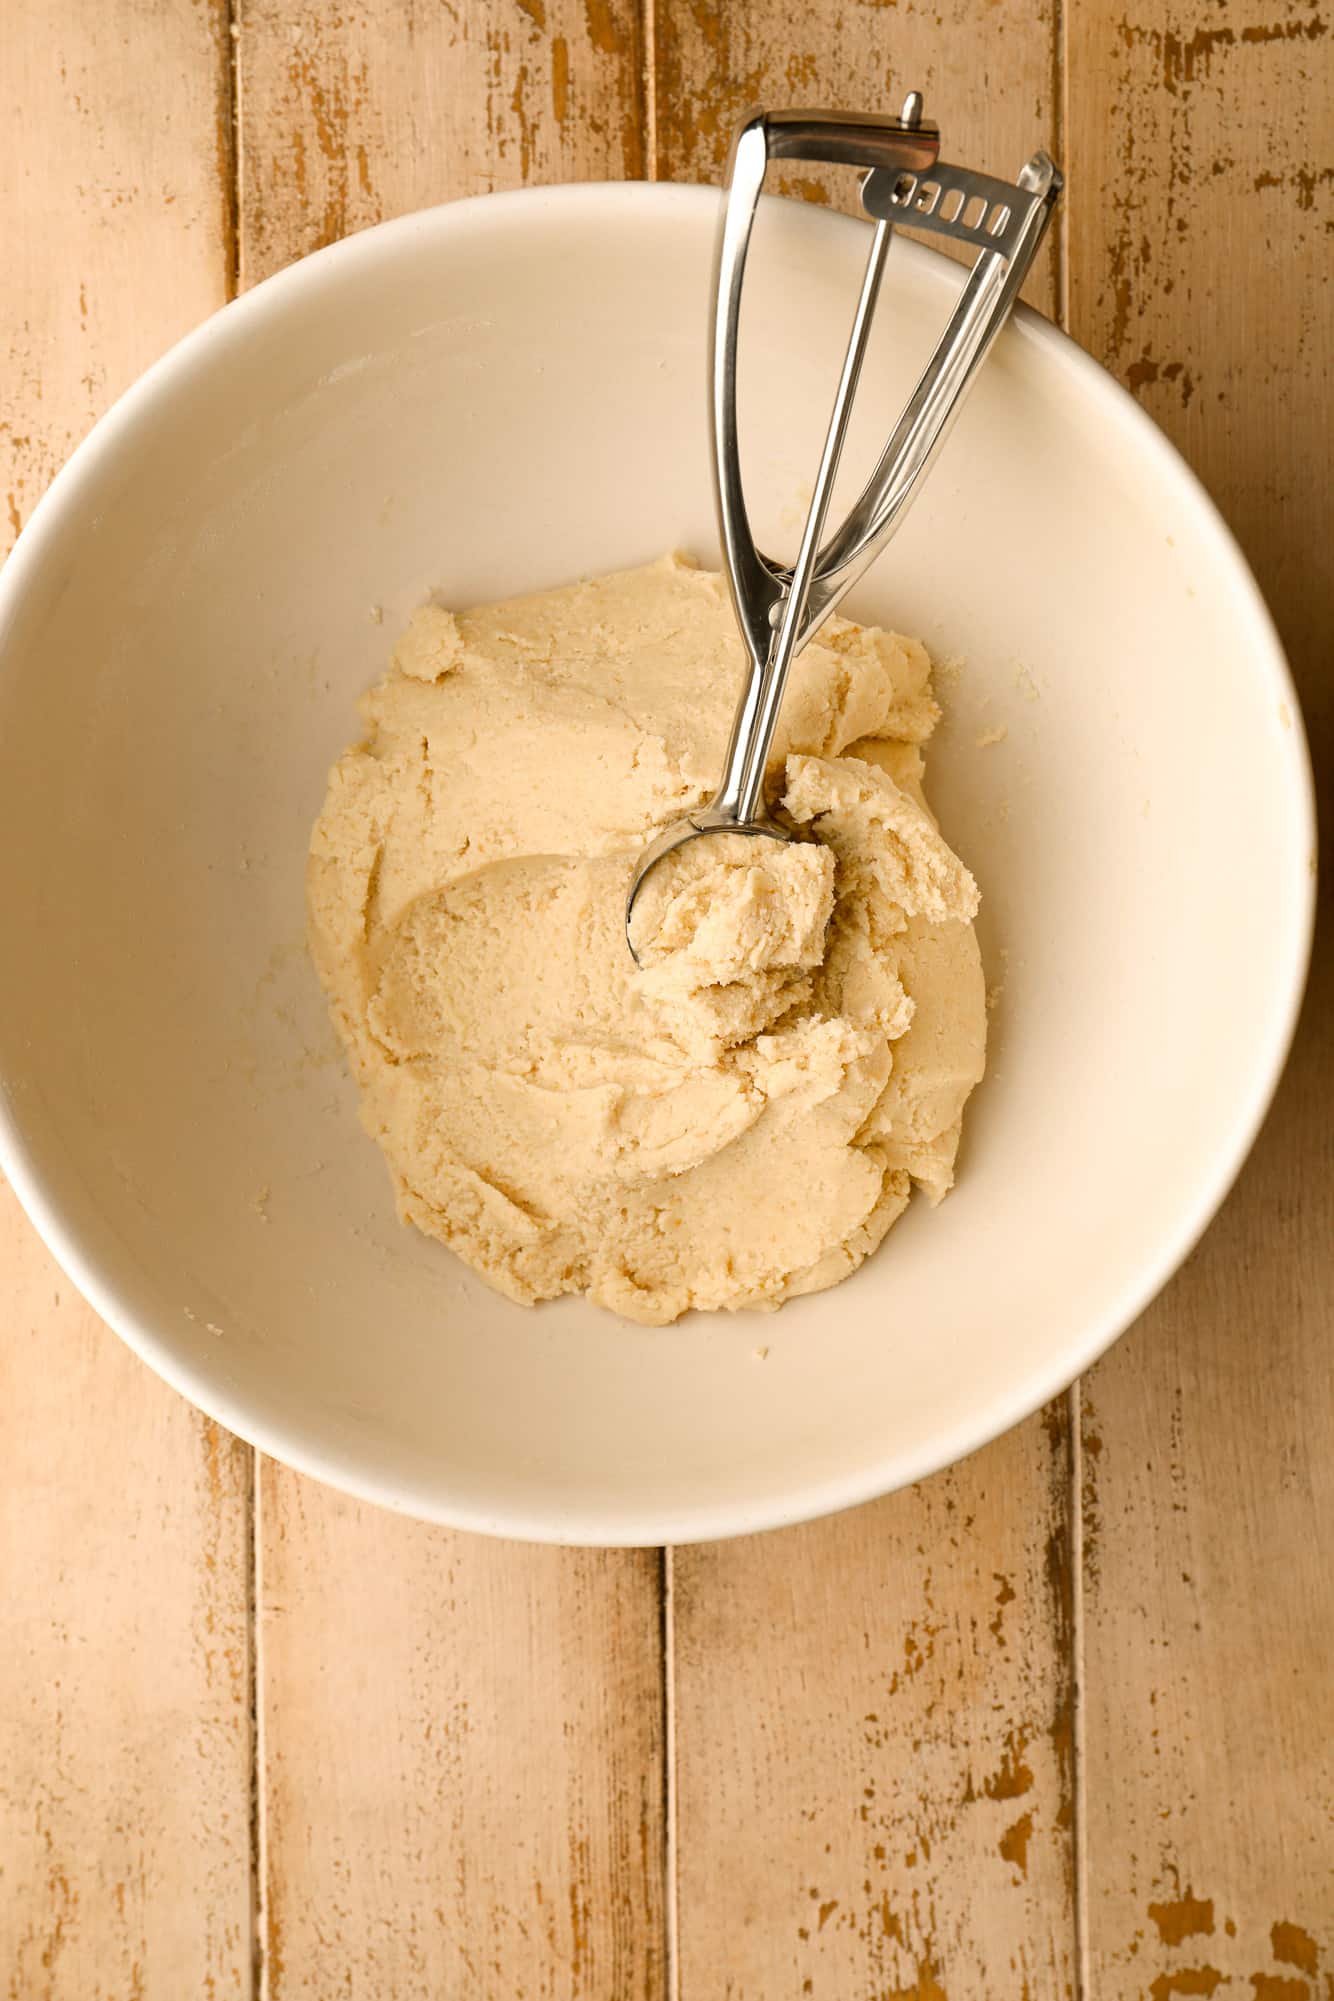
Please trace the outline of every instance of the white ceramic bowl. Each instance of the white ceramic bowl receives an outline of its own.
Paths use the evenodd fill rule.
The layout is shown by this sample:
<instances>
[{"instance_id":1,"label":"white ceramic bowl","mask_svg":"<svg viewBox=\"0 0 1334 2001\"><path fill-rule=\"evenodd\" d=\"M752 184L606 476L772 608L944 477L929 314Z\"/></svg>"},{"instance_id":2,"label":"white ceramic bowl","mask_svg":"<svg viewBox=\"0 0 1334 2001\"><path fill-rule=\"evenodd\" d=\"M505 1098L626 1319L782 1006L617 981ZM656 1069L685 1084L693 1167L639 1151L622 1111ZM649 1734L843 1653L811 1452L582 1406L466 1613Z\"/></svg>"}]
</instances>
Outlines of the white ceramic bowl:
<instances>
[{"instance_id":1,"label":"white ceramic bowl","mask_svg":"<svg viewBox=\"0 0 1334 2001\"><path fill-rule=\"evenodd\" d=\"M405 219L318 254L227 309L171 353L112 411L53 486L0 581L0 899L8 945L0 1012L4 1167L76 1285L150 1365L206 1410L269 1452L350 1491L430 1519L516 1536L614 1544L707 1538L809 1517L890 1490L978 1446L1058 1391L1123 1329L1180 1262L1233 1179L1274 1090L1304 977L1312 909L1313 800L1300 720L1279 646L1247 568L1202 492L1154 427L1088 358L1029 315L1006 333L908 525L848 609L928 639L950 713L929 761L939 815L984 888L983 948L996 986L991 1073L970 1107L958 1190L933 1214L919 1203L855 1279L771 1316L716 1316L646 1332L573 1301L528 1313L494 1295L440 1248L398 1227L379 1153L363 1134L303 946L303 857L330 761L355 732L354 697L380 672L396 629L430 591L462 604L636 562L678 545L715 560L701 378L714 197L702 190L617 185L489 197ZM817 449L864 250L860 225L774 204L748 299L743 417L761 538L790 543ZM955 265L897 246L855 440L868 459L960 280Z\"/></svg>"}]
</instances>

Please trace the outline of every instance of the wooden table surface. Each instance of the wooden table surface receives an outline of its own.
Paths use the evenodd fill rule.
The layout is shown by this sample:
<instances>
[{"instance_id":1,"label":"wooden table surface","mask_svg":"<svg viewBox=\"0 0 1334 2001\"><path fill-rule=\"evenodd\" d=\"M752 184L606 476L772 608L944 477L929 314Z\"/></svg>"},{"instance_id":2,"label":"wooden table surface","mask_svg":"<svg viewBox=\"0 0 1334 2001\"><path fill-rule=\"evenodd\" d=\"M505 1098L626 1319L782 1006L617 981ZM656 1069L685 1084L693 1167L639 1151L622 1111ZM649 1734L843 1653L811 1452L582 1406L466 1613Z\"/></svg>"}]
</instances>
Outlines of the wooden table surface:
<instances>
[{"instance_id":1,"label":"wooden table surface","mask_svg":"<svg viewBox=\"0 0 1334 2001\"><path fill-rule=\"evenodd\" d=\"M1042 2001L1054 1996L1326 2001L1334 1994L1334 1409L1331 1404L1333 978L1325 949L1278 1106L1223 1216L1162 1299L1075 1391L979 1455L913 1490L816 1526L722 1546L622 1553L535 1550L427 1529L354 1504L256 1456L158 1383L87 1310L7 1201L0 1420L6 1605L0 1656L0 1993L14 2001L464 1997L773 2001ZM427 203L531 180L716 176L730 124L752 102L891 106L921 84L958 158L1008 173L1039 142L1065 162L1070 199L1034 294L1124 380L1197 466L1246 546L1291 652L1319 759L1330 769L1334 205L1334 34L1325 8L1287 0L713 0L7 0L0 43L3 378L0 485L16 532L70 447L141 368L231 294L342 233Z\"/></svg>"}]
</instances>

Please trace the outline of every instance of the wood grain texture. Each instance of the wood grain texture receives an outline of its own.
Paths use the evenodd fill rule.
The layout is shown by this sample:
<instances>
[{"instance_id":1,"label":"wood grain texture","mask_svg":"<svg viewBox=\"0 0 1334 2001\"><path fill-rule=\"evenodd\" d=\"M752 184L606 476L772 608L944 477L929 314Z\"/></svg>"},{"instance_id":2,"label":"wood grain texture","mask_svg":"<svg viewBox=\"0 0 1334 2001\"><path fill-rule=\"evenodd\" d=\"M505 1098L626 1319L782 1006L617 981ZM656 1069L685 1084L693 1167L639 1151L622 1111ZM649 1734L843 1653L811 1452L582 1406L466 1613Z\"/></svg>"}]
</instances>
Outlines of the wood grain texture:
<instances>
[{"instance_id":1,"label":"wood grain texture","mask_svg":"<svg viewBox=\"0 0 1334 2001\"><path fill-rule=\"evenodd\" d=\"M173 2001L185 1995L247 1998L252 1994L248 1452L155 1379L78 1298L5 1190L0 1198L0 1250L5 1270L6 1322L0 1356L0 1569L5 1589L5 1637L0 1652L0 1992L10 2001Z\"/></svg>"},{"instance_id":2,"label":"wood grain texture","mask_svg":"<svg viewBox=\"0 0 1334 2001\"><path fill-rule=\"evenodd\" d=\"M642 173L642 43L634 0L353 0L335 13L313 0L243 0L240 8L241 270L244 284L350 232L390 216L453 198L534 183L633 176Z\"/></svg>"},{"instance_id":3,"label":"wood grain texture","mask_svg":"<svg viewBox=\"0 0 1334 2001\"><path fill-rule=\"evenodd\" d=\"M1237 1195L1172 1289L1083 1386L1077 1461L1062 1406L925 1486L829 1523L670 1556L679 2001L1042 1999L1064 1996L1326 2001L1334 1991L1334 1595L1321 1527L1331 1519L1334 972L1327 929L1293 1068ZM956 157L1009 172L1036 142L1053 145L1071 174L1066 254L1034 280L1185 448L1239 530L1291 650L1323 772L1331 770L1330 285L1334 239L1334 26L1316 9L1231 0L1204 13L1129 13L1120 0L949 0L948 6L690 0L640 11L621 0L240 0L234 11L239 146L223 0L11 0L0 45L7 239L0 467L11 533L109 397L232 288L385 214L522 181L635 173L715 178L733 118L755 101L890 104L921 84ZM155 1381L80 1304L7 1197L0 1212L8 1323L0 1355L6 1643L0 1650L0 1993L15 2001L331 1996L661 2001L669 1989L658 1557L543 1551L460 1538L363 1509L270 1464L260 1469L258 1626L252 1650L248 1454ZM252 1828L251 1669L261 1691L257 1815ZM787 191L840 201L847 189L812 174ZM1081 1473L1078 1590L1067 1502Z\"/></svg>"},{"instance_id":4,"label":"wood grain texture","mask_svg":"<svg viewBox=\"0 0 1334 2001\"><path fill-rule=\"evenodd\" d=\"M5 1625L0 1655L0 1991L12 2001L173 2001L184 1995L248 1997L252 1991L250 1826L249 1453L154 1379L77 1298L6 1191L0 1201L0 1262L6 1281L0 1417ZM6 9L0 79L6 144L0 156L0 200L6 220L6 274L0 305L6 389L0 424L0 480L11 539L56 469L115 393L226 295L229 226L226 27L220 8L114 0L92 9L70 0L16 0Z\"/></svg>"},{"instance_id":5,"label":"wood grain texture","mask_svg":"<svg viewBox=\"0 0 1334 2001\"><path fill-rule=\"evenodd\" d=\"M665 1982L663 1676L658 1555L561 1553L452 1535L363 1509L264 1462L259 1513L263 1930L266 1996L510 1997L610 1997L657 2001ZM355 5L342 12L265 2L242 9L239 38L242 277L253 279L347 230L433 201L535 179L615 175L640 164L638 16L620 0L514 0L500 7Z\"/></svg>"},{"instance_id":6,"label":"wood grain texture","mask_svg":"<svg viewBox=\"0 0 1334 2001\"><path fill-rule=\"evenodd\" d=\"M1327 909L1304 1024L1280 1098L1238 1189L1186 1270L1086 1385L1083 1416L1090 1991L1106 1996L1243 1994L1258 2001L1302 2001L1334 1990L1334 1594L1327 1532L1334 1515L1334 1402L1329 1340L1334 1322L1334 1135L1334 968ZM1116 370L1202 473L1248 550L1290 650L1329 797L1334 589L1329 496L1331 276L1334 272L1334 28L1320 11L1237 0L1223 9L1126 11L1118 0L1074 0L1069 11L1071 329Z\"/></svg>"},{"instance_id":7,"label":"wood grain texture","mask_svg":"<svg viewBox=\"0 0 1334 2001\"><path fill-rule=\"evenodd\" d=\"M765 0L693 0L657 9L651 100L654 166L662 179L710 181L719 179L733 130L740 117L759 106L829 105L854 110L898 110L909 88L923 90L928 113L943 122L945 156L1010 178L1039 144L1056 150L1060 83L1056 0L862 0L852 6L829 0L802 7ZM772 191L861 213L852 171L800 166L771 175ZM1058 260L1050 251L1031 275L1024 296L1044 310L1054 311L1058 289Z\"/></svg>"},{"instance_id":8,"label":"wood grain texture","mask_svg":"<svg viewBox=\"0 0 1334 2001\"><path fill-rule=\"evenodd\" d=\"M0 41L0 92L8 142L0 152L0 192L5 214L5 277L0 306L5 398L0 413L0 487L8 527L0 546L7 548L59 466L111 401L171 343L225 300L231 239L230 101L224 7L176 0L113 0L93 9L73 0L9 0Z\"/></svg>"},{"instance_id":9,"label":"wood grain texture","mask_svg":"<svg viewBox=\"0 0 1334 2001\"><path fill-rule=\"evenodd\" d=\"M781 1995L909 1997L1059 1995L1072 1991L1074 1940L1067 1423L1057 1407L963 1467L873 1508L795 1532L673 1556L681 2001L719 1994L755 2001ZM931 7L713 5L658 9L654 90L657 170L669 178L717 178L734 121L755 104L827 103L895 108L912 85L944 119L949 157L1011 174L1038 144L1056 148L1057 38L1054 10L1013 5ZM807 168L774 184L787 193L846 205L850 184ZM1059 288L1050 252L1033 275L1032 297L1052 307Z\"/></svg>"},{"instance_id":10,"label":"wood grain texture","mask_svg":"<svg viewBox=\"0 0 1334 2001\"><path fill-rule=\"evenodd\" d=\"M1061 1996L1074 1993L1073 1766L1064 1424L1056 1413L920 1487L854 1513L761 1539L674 1552L675 1712L681 1996L763 2001L778 1995L944 2001L944 1996Z\"/></svg>"},{"instance_id":11,"label":"wood grain texture","mask_svg":"<svg viewBox=\"0 0 1334 2001\"><path fill-rule=\"evenodd\" d=\"M661 1676L657 1554L548 1551L443 1533L356 1504L269 1468L260 1513L267 1996L324 1998L333 1993L401 1997L611 1997L647 2001L663 1993Z\"/></svg>"}]
</instances>

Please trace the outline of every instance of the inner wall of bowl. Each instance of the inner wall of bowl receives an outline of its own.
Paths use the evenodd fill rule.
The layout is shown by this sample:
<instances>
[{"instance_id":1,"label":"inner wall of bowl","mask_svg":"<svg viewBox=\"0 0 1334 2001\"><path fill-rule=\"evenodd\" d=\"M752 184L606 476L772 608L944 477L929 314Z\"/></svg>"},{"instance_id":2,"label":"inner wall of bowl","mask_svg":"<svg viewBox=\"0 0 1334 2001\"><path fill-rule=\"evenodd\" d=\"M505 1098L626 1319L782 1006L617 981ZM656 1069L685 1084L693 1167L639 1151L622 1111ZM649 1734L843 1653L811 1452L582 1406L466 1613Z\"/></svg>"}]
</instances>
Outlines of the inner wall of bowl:
<instances>
[{"instance_id":1,"label":"inner wall of bowl","mask_svg":"<svg viewBox=\"0 0 1334 2001\"><path fill-rule=\"evenodd\" d=\"M927 759L937 811L984 888L983 944L995 993L991 1072L970 1111L958 1190L936 1213L917 1202L882 1253L848 1284L769 1316L702 1319L647 1333L573 1301L528 1314L495 1296L441 1249L398 1227L379 1154L364 1136L303 945L303 858L331 759L357 733L355 706L413 607L432 595L459 605L648 559L675 545L716 561L701 377L714 205L701 193L642 189L489 200L401 223L320 259L231 312L136 404L56 498L8 635L0 691L0 886L17 952L0 1005L0 1063L34 1191L101 1304L172 1379L269 1448L413 1511L511 1531L646 1541L762 1524L887 1487L977 1442L1069 1376L1180 1254L1263 1085L1302 919L1293 752L1246 583L1170 457L1068 356L1027 327L1006 334L908 524L848 609L927 639L948 717ZM804 509L864 250L856 227L776 204L757 250L745 325L743 430L758 533L789 545ZM955 266L898 246L853 437L854 466L872 459L959 282Z\"/></svg>"}]
</instances>

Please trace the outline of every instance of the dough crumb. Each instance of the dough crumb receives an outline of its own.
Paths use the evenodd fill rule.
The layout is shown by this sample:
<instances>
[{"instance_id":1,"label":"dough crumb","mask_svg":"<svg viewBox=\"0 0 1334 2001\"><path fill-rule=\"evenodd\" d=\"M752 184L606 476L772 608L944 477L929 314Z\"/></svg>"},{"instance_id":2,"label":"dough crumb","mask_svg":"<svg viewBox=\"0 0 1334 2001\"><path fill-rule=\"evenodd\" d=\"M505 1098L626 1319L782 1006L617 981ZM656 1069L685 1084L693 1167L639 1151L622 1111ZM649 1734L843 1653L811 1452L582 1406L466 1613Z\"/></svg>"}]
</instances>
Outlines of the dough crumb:
<instances>
[{"instance_id":1,"label":"dough crumb","mask_svg":"<svg viewBox=\"0 0 1334 2001\"><path fill-rule=\"evenodd\" d=\"M1001 724L988 729L977 736L975 740L975 748L984 749L998 745L1006 740L1008 733L1008 725Z\"/></svg>"},{"instance_id":2,"label":"dough crumb","mask_svg":"<svg viewBox=\"0 0 1334 2001\"><path fill-rule=\"evenodd\" d=\"M939 716L927 653L918 641L833 618L795 663L767 776L767 803L792 839L721 835L690 842L651 876L635 916L639 967L626 948L623 907L633 865L645 842L711 797L743 661L726 585L719 576L672 555L646 567L457 613L429 604L413 615L384 676L362 701L362 736L334 766L309 850L307 889L310 947L361 1096L363 1121L387 1160L402 1220L447 1245L507 1298L527 1304L574 1292L641 1324L668 1324L689 1310L765 1309L838 1283L875 1251L918 1187L935 1203L952 1185L963 1107L984 1069L987 999L974 931L978 887L937 828L922 791L923 751Z\"/></svg>"}]
</instances>

